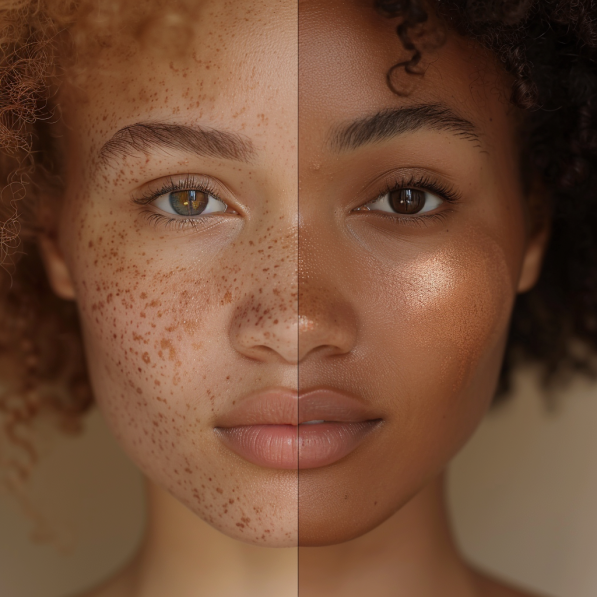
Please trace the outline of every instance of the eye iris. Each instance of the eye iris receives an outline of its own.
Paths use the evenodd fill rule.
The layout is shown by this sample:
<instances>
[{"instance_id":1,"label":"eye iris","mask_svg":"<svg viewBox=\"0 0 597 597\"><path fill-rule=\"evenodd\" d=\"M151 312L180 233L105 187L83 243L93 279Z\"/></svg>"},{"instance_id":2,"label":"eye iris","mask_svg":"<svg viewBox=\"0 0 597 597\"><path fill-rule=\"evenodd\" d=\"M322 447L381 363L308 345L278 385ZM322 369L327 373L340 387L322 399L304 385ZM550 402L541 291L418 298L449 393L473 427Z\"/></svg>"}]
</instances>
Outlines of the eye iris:
<instances>
[{"instance_id":1,"label":"eye iris","mask_svg":"<svg viewBox=\"0 0 597 597\"><path fill-rule=\"evenodd\" d=\"M400 189L390 193L389 201L392 209L398 213L405 214L414 214L419 212L425 205L425 192L417 189Z\"/></svg>"},{"instance_id":2,"label":"eye iris","mask_svg":"<svg viewBox=\"0 0 597 597\"><path fill-rule=\"evenodd\" d=\"M192 190L187 190L183 191L173 192L169 194L169 201L172 208L177 214L185 216L193 216L200 215L205 209L209 199L208 194L200 191Z\"/></svg>"}]
</instances>

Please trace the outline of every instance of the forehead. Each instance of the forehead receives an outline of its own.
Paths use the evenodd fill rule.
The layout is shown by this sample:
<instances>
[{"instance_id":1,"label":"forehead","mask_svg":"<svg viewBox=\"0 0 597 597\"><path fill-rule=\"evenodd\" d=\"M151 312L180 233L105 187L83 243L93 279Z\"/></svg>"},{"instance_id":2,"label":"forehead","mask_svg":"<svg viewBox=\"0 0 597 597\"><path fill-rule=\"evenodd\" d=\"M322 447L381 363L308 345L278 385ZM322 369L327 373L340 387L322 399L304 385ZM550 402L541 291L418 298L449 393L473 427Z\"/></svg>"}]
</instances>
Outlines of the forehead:
<instances>
[{"instance_id":1,"label":"forehead","mask_svg":"<svg viewBox=\"0 0 597 597\"><path fill-rule=\"evenodd\" d=\"M291 134L292 114L296 113L297 95L297 76L296 3L291 0L249 0L245 2L222 2L218 0L200 0L193 9L189 40L182 52L169 48L165 34L163 46L154 34L150 44L132 39L103 50L95 66L78 81L86 100L69 102L69 88L61 97L73 131L80 131L82 145L101 144L118 129L139 121L173 121L212 127L246 134L265 143L272 135L271 129L276 128L281 135Z\"/></svg>"},{"instance_id":2,"label":"forehead","mask_svg":"<svg viewBox=\"0 0 597 597\"><path fill-rule=\"evenodd\" d=\"M445 31L443 42L438 44L437 28L433 35L428 37L421 64L424 76L410 75L400 69L393 83L406 92L399 96L388 87L386 76L394 65L410 58L413 53L405 51L396 33L400 19L389 19L377 12L372 4L356 0L302 0L299 15L300 98L301 122L310 123L323 134L339 123L348 122L382 110L424 104L445 105L457 114L474 122L489 138L503 126L512 129L511 109L507 100L509 93L509 79L490 54L481 48L449 31Z\"/></svg>"}]
</instances>

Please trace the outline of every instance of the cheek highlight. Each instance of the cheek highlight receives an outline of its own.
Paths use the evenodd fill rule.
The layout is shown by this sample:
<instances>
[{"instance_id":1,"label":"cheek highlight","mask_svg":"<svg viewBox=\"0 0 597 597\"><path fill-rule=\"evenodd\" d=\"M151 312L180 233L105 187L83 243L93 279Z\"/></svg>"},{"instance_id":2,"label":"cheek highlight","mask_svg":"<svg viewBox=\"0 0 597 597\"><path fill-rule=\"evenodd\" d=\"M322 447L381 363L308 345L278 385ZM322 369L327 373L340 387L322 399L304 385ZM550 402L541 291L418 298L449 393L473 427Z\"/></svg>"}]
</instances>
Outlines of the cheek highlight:
<instances>
[{"instance_id":1,"label":"cheek highlight","mask_svg":"<svg viewBox=\"0 0 597 597\"><path fill-rule=\"evenodd\" d=\"M448 248L430 257L423 257L406 266L399 276L395 286L400 289L394 294L404 306L404 317L414 349L418 349L427 354L427 366L432 367L433 361L438 361L436 365L440 378L435 380L456 391L467 385L482 356L493 348L502 336L507 325L514 293L504 254L495 243L478 244L472 243L464 247Z\"/></svg>"}]
</instances>

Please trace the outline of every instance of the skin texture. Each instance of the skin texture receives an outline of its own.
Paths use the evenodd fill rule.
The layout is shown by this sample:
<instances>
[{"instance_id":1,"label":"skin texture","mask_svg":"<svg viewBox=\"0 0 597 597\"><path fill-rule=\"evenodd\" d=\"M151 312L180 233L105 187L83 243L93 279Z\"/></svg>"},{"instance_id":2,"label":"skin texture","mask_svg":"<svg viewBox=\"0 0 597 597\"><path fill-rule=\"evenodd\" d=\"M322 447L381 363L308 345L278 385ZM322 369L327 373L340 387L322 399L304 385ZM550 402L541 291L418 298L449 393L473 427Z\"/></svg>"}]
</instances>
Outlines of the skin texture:
<instances>
[{"instance_id":1,"label":"skin texture","mask_svg":"<svg viewBox=\"0 0 597 597\"><path fill-rule=\"evenodd\" d=\"M537 248L527 237L525 201L519 179L514 118L504 99L507 81L478 50L474 59L467 43L450 36L443 47L427 56L428 68L407 97L399 97L387 87L384 75L403 55L391 22L353 1L300 4L300 221L300 317L319 333L300 335L301 353L309 352L300 363L300 387L326 383L355 394L374 408L384 423L353 456L324 470L300 471L300 544L332 544L358 536L382 522L435 477L474 430L493 397L516 292L530 288L538 272ZM335 128L385 109L442 104L471 121L481 133L474 142L455 133L423 129L339 153L328 142ZM354 211L411 175L426 177L458 192L457 203L444 202L428 215L397 218L380 211Z\"/></svg>"},{"instance_id":2,"label":"skin texture","mask_svg":"<svg viewBox=\"0 0 597 597\"><path fill-rule=\"evenodd\" d=\"M464 564L453 544L444 510L440 473L479 423L493 396L515 293L529 289L538 275L545 235L531 236L517 163L516 119L504 99L509 83L487 56L450 34L442 48L426 54L426 76L397 82L410 87L406 97L390 92L383 76L403 55L391 23L357 0L303 1L300 6L300 65L297 57L296 4L270 1L225 5L213 0L202 3L193 48L175 60L150 51L111 48L100 57L100 70L81 84L86 102L67 86L62 94L66 124L67 189L55 216L56 228L40 241L55 292L78 303L96 401L123 447L149 479L149 532L137 560L93 596L197 594L269 595L296 594L296 551L254 549L303 545L300 562L301 595L394 595L425 596L519 595L478 575ZM367 405L382 422L352 454L330 466L302 471L263 469L234 456L213 434L219 418L246 394L271 386L298 387L302 390L323 387L342 389ZM101 160L102 148L122 127L147 121L214 128L234 134L253 145L247 161L204 156L180 147L122 152L113 161ZM379 111L423 104L444 105L475 124L478 140L427 128L341 152L328 141L335 128ZM206 181L230 209L185 227L154 218L159 209L130 200L158 190L166 178L184 179L191 175ZM455 190L459 200L439 205L431 216L401 219L360 209L407 175L423 175Z\"/></svg>"}]
</instances>

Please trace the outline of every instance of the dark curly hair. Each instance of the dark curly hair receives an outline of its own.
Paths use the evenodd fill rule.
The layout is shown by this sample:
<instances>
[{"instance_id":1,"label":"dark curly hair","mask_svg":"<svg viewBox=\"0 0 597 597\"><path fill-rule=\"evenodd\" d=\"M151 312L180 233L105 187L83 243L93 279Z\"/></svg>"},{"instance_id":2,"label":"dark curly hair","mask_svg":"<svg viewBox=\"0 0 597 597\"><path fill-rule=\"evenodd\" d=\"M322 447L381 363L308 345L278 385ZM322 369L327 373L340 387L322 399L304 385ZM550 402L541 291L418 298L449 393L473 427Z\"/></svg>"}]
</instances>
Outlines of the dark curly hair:
<instances>
[{"instance_id":1,"label":"dark curly hair","mask_svg":"<svg viewBox=\"0 0 597 597\"><path fill-rule=\"evenodd\" d=\"M432 14L438 17L441 25L478 43L492 52L513 78L510 102L526 111L521 133L525 145L523 169L529 177L538 178L547 192L551 222L551 236L541 276L535 288L517 298L501 379L501 394L508 388L512 367L523 359L541 363L545 384L564 379L575 371L595 376L597 347L597 2L593 0L416 0L376 0L377 9L390 18L400 18L396 31L405 49L411 52L409 59L394 66L388 74L388 84L397 92L392 83L392 73L401 68L416 77L424 46L417 41L423 38Z\"/></svg>"}]
</instances>

